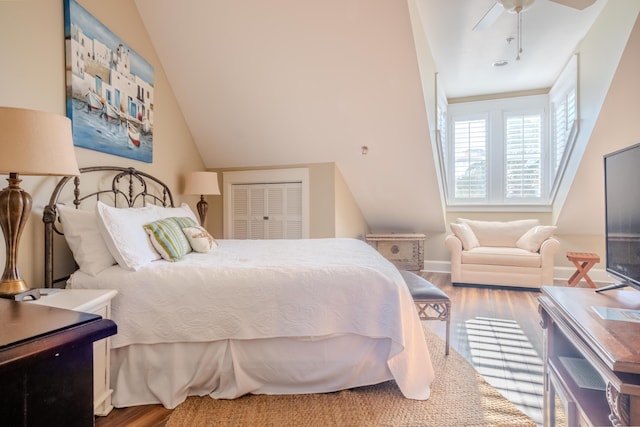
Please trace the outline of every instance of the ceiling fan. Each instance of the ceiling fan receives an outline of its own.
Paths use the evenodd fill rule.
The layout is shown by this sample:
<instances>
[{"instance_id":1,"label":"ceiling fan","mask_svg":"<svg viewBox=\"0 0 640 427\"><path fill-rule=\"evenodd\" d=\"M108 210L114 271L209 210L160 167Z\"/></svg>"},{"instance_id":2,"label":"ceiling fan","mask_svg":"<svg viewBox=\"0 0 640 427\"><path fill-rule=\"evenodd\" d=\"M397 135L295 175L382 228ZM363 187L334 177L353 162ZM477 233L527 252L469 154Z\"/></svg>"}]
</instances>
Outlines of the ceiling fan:
<instances>
[{"instance_id":1,"label":"ceiling fan","mask_svg":"<svg viewBox=\"0 0 640 427\"><path fill-rule=\"evenodd\" d=\"M522 18L521 13L527 10L533 4L535 0L495 0L494 4L475 25L472 30L477 31L486 29L493 25L495 22L505 11L516 15L517 23L517 53L516 60L520 60L520 55L523 50L521 44L521 22ZM597 0L541 0L544 1L549 1L580 10L584 9L592 5Z\"/></svg>"},{"instance_id":2,"label":"ceiling fan","mask_svg":"<svg viewBox=\"0 0 640 427\"><path fill-rule=\"evenodd\" d=\"M498 18L504 11L516 14L519 14L527 9L533 4L535 0L495 0L494 4L473 28L474 31L489 28ZM575 9L582 10L594 4L596 0L541 0L544 1L549 1L570 7Z\"/></svg>"}]
</instances>

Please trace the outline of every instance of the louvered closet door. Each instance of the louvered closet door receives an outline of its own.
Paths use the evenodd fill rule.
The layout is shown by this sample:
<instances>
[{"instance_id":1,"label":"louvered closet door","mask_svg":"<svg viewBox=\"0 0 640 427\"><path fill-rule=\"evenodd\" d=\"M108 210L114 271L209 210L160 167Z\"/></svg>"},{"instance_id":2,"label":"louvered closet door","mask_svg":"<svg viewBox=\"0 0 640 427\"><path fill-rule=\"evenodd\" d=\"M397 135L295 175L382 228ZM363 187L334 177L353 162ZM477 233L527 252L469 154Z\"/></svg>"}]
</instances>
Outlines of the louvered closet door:
<instances>
[{"instance_id":1,"label":"louvered closet door","mask_svg":"<svg viewBox=\"0 0 640 427\"><path fill-rule=\"evenodd\" d=\"M233 239L279 239L283 238L292 239L302 238L302 185L299 181L292 183L256 184L237 184L232 186Z\"/></svg>"}]
</instances>

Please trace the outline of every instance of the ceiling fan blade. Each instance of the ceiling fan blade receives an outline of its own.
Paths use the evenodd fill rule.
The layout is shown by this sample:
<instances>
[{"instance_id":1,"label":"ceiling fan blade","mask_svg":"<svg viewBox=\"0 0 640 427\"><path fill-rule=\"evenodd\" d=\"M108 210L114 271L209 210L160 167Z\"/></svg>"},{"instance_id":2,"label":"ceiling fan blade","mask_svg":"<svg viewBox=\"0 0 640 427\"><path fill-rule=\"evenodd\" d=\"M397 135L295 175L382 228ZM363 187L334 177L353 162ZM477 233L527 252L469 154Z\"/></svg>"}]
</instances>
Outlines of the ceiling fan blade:
<instances>
[{"instance_id":1,"label":"ceiling fan blade","mask_svg":"<svg viewBox=\"0 0 640 427\"><path fill-rule=\"evenodd\" d=\"M497 1L485 14L476 24L471 31L479 31L484 30L492 26L504 10L503 6Z\"/></svg>"},{"instance_id":2,"label":"ceiling fan blade","mask_svg":"<svg viewBox=\"0 0 640 427\"><path fill-rule=\"evenodd\" d=\"M575 9L582 10L594 4L596 0L550 0L550 1L563 5L570 7Z\"/></svg>"}]
</instances>

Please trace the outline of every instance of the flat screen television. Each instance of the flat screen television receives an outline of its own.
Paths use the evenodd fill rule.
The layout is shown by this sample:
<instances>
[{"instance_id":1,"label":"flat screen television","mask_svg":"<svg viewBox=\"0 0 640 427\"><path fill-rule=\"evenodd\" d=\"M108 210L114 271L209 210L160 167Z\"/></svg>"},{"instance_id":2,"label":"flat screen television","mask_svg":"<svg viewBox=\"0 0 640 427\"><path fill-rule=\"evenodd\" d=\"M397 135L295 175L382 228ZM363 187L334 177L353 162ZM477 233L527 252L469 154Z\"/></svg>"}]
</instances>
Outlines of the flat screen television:
<instances>
[{"instance_id":1,"label":"flat screen television","mask_svg":"<svg viewBox=\"0 0 640 427\"><path fill-rule=\"evenodd\" d=\"M604 156L605 202L606 271L614 278L616 284L597 289L601 291L627 286L640 290L640 143L614 152Z\"/></svg>"}]
</instances>

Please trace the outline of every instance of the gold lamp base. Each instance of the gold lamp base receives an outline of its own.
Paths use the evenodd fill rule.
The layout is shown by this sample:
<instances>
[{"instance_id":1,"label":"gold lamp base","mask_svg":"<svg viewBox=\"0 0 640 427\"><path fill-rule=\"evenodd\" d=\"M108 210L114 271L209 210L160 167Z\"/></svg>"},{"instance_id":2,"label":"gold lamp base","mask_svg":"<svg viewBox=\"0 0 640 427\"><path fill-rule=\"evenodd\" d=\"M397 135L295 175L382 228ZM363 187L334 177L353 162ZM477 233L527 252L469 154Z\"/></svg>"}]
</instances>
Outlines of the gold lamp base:
<instances>
[{"instance_id":1,"label":"gold lamp base","mask_svg":"<svg viewBox=\"0 0 640 427\"><path fill-rule=\"evenodd\" d=\"M205 199L204 195L201 195L199 200L197 204L197 210L199 215L200 223L201 226L206 227L206 220L208 209L208 204L206 200Z\"/></svg>"},{"instance_id":2,"label":"gold lamp base","mask_svg":"<svg viewBox=\"0 0 640 427\"><path fill-rule=\"evenodd\" d=\"M30 289L22 279L17 280L12 280L0 281L0 298L12 299L17 301L21 301L25 299L40 299L40 293L38 289Z\"/></svg>"},{"instance_id":3,"label":"gold lamp base","mask_svg":"<svg viewBox=\"0 0 640 427\"><path fill-rule=\"evenodd\" d=\"M0 226L4 234L6 249L6 260L5 269L0 282L0 297L21 300L29 297L37 300L40 295L38 290L29 288L20 276L17 264L17 256L20 237L31 211L32 203L32 197L19 186L20 180L17 173L11 173L8 179L9 185L0 192Z\"/></svg>"}]
</instances>

